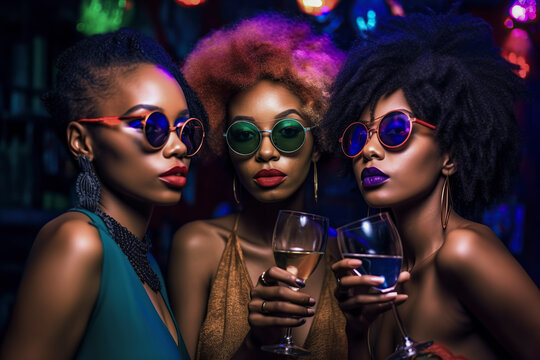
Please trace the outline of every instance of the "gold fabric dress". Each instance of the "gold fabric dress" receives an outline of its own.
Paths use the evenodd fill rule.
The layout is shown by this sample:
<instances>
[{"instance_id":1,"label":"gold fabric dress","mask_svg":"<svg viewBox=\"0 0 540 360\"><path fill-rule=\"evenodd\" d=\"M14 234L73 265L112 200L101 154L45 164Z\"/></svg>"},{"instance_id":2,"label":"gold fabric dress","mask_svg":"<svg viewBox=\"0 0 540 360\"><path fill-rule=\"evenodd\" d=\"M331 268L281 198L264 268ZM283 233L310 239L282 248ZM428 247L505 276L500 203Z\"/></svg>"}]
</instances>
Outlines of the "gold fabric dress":
<instances>
[{"instance_id":1,"label":"gold fabric dress","mask_svg":"<svg viewBox=\"0 0 540 360\"><path fill-rule=\"evenodd\" d=\"M200 331L196 358L203 360L231 359L242 343L250 329L248 321L248 306L252 284L243 257L242 251L236 234L238 221L237 217L233 231L229 237L220 261L216 275L209 296L206 316ZM322 360L341 359L347 359L347 341L345 331L346 320L339 307L333 294L337 284L328 260L316 313L304 345L310 351L312 355L301 359L318 359Z\"/></svg>"}]
</instances>

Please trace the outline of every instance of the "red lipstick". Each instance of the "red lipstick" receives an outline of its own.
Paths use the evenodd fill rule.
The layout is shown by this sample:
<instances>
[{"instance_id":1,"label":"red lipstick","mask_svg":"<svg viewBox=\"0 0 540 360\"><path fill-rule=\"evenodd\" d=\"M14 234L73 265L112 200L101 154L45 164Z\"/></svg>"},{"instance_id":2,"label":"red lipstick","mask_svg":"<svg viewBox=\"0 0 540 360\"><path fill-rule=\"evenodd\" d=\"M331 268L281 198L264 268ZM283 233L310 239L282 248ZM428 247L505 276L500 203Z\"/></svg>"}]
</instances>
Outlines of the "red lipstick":
<instances>
[{"instance_id":1,"label":"red lipstick","mask_svg":"<svg viewBox=\"0 0 540 360\"><path fill-rule=\"evenodd\" d=\"M180 166L178 165L173 167L167 171L159 175L159 179L165 183L173 187L177 188L181 188L185 186L186 182L186 178L188 170L186 166Z\"/></svg>"},{"instance_id":2,"label":"red lipstick","mask_svg":"<svg viewBox=\"0 0 540 360\"><path fill-rule=\"evenodd\" d=\"M257 172L253 178L258 185L262 187L274 187L280 184L285 180L287 175L280 171L276 169L263 169Z\"/></svg>"}]
</instances>

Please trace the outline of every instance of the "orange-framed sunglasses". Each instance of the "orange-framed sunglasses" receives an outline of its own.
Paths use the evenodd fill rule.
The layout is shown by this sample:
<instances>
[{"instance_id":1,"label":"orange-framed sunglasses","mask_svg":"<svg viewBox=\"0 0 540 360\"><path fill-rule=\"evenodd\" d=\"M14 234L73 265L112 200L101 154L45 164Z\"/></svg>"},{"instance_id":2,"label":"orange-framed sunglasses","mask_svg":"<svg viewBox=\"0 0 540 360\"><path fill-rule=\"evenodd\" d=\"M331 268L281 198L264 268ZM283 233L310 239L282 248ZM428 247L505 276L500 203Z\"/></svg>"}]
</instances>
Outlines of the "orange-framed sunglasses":
<instances>
[{"instance_id":1,"label":"orange-framed sunglasses","mask_svg":"<svg viewBox=\"0 0 540 360\"><path fill-rule=\"evenodd\" d=\"M410 138L412 131L413 123L418 123L435 131L436 126L411 116L407 110L399 110L393 110L375 119L376 120L381 119L376 129L370 129L362 122L353 122L346 128L342 136L339 140L343 153L348 157L353 158L361 154L368 140L374 132L377 133L379 141L385 148L392 149L397 149L404 145Z\"/></svg>"},{"instance_id":2,"label":"orange-framed sunglasses","mask_svg":"<svg viewBox=\"0 0 540 360\"><path fill-rule=\"evenodd\" d=\"M175 131L180 139L187 149L187 157L193 156L201 149L205 134L204 127L201 121L196 118L190 118L182 122L175 126L169 126L169 122L166 116L160 112L154 111L145 115L125 116L112 116L88 119L81 119L77 122L86 123L99 123L111 127L119 126L123 121L128 121L141 120L142 129L147 145L153 150L157 150L163 147L167 141L171 132Z\"/></svg>"}]
</instances>

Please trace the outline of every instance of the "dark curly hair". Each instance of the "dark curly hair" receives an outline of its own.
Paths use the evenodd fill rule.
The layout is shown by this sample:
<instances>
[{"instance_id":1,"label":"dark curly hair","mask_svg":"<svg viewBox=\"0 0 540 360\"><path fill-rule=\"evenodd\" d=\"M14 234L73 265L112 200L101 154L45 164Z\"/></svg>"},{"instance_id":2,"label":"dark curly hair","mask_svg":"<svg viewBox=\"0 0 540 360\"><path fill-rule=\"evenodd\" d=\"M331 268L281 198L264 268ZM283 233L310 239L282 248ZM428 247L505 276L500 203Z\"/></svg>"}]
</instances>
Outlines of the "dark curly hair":
<instances>
[{"instance_id":1,"label":"dark curly hair","mask_svg":"<svg viewBox=\"0 0 540 360\"><path fill-rule=\"evenodd\" d=\"M502 58L491 37L491 28L485 21L468 15L444 14L417 14L404 18L390 18L365 40L354 45L333 87L333 96L329 110L321 125L333 138L334 151L338 150L338 139L348 124L358 120L362 111L369 107L373 116L374 107L381 96L402 89L414 115L437 126L436 138L441 151L450 153L457 166L457 173L450 177L453 203L458 211L469 216L476 215L507 189L513 176L518 173L520 146L520 135L514 112L515 99L524 94L524 87L511 65Z\"/></svg>"},{"instance_id":2,"label":"dark curly hair","mask_svg":"<svg viewBox=\"0 0 540 360\"><path fill-rule=\"evenodd\" d=\"M328 107L330 96L330 88L345 58L345 54L334 46L331 40L325 35L316 35L307 23L288 18L276 13L265 13L242 21L224 29L214 32L199 42L193 52L187 57L183 70L187 80L201 99L208 113L210 122L208 146L215 155L224 155L226 147L222 134L225 130L227 104L235 94L254 85L262 78L280 82L299 97L304 105L303 112L313 124L318 124ZM314 134L315 142L319 150L324 151L327 147L319 133L319 129L315 127Z\"/></svg>"},{"instance_id":3,"label":"dark curly hair","mask_svg":"<svg viewBox=\"0 0 540 360\"><path fill-rule=\"evenodd\" d=\"M198 118L207 126L207 118L206 113L201 103L182 75L178 66L158 43L148 36L130 29L121 29L114 32L96 35L83 39L63 52L58 59L56 66L58 70L54 89L46 93L42 97L45 107L51 115L60 138L65 142L65 129L68 123L83 118L90 118L100 116L95 109L95 104L98 99L106 97L111 91L111 82L114 74L120 71L128 71L137 65L145 63L158 65L166 70L175 77L182 89L187 102L190 115Z\"/></svg>"}]
</instances>

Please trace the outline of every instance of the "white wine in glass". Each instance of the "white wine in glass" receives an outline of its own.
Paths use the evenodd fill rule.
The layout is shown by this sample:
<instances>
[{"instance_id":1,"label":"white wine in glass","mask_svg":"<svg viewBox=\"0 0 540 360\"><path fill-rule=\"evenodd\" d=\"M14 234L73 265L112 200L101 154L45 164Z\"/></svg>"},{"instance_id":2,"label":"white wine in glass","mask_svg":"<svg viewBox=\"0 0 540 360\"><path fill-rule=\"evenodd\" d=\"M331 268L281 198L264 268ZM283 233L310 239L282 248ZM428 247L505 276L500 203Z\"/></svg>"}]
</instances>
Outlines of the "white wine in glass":
<instances>
[{"instance_id":1,"label":"white wine in glass","mask_svg":"<svg viewBox=\"0 0 540 360\"><path fill-rule=\"evenodd\" d=\"M291 273L302 280L306 281L315 269L325 251L329 224L328 218L313 214L302 212L287 210L280 210L275 224L272 241L272 245L277 266ZM294 344L291 332L291 328L287 328L286 333L280 344L261 346L262 350L284 355L288 355L301 356L310 355L310 352L303 348ZM296 291L300 289L296 287L289 287Z\"/></svg>"},{"instance_id":2,"label":"white wine in glass","mask_svg":"<svg viewBox=\"0 0 540 360\"><path fill-rule=\"evenodd\" d=\"M389 292L395 289L401 269L403 255L400 236L388 213L383 212L378 214L361 219L343 226L337 229L339 249L343 258L352 258L361 260L362 264L353 271L358 275L374 275L384 278L384 283L374 288L383 293ZM392 310L402 338L395 351L387 360L408 359L418 354L433 343L433 341L417 342L410 339L403 325L394 302L392 302Z\"/></svg>"}]
</instances>

